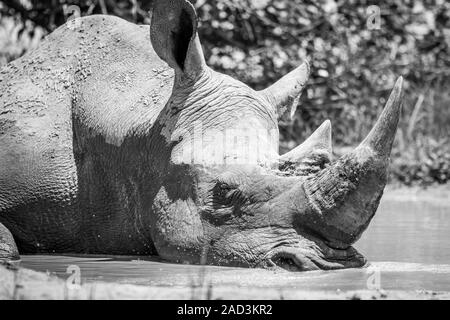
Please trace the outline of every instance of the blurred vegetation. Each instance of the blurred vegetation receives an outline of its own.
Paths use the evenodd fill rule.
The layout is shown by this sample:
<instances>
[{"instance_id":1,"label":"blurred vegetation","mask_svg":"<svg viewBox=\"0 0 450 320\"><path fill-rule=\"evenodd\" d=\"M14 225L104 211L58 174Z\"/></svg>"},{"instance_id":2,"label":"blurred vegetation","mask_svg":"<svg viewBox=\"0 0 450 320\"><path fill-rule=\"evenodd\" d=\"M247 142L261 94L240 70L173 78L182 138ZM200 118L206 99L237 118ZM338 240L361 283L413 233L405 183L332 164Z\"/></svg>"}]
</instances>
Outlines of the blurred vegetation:
<instances>
[{"instance_id":1,"label":"blurred vegetation","mask_svg":"<svg viewBox=\"0 0 450 320\"><path fill-rule=\"evenodd\" d=\"M200 20L200 35L209 65L215 69L234 76L256 89L265 88L307 58L311 61L312 73L309 83L300 101L300 105L293 121L281 123L281 152L286 151L302 141L328 117L333 125L333 139L338 153L362 140L369 131L381 110L397 77L402 74L405 78L405 99L402 117L392 156L392 178L408 185L417 184L446 183L450 178L450 4L447 0L367 1L323 0L319 1L301 0L198 0L193 2L197 8ZM81 16L100 13L116 15L137 23L148 23L152 1L128 0L49 0L45 1L25 0L0 0L0 65L18 57L38 43L42 35L53 30L67 20L76 4ZM380 10L379 20L375 10L374 3Z\"/></svg>"}]
</instances>

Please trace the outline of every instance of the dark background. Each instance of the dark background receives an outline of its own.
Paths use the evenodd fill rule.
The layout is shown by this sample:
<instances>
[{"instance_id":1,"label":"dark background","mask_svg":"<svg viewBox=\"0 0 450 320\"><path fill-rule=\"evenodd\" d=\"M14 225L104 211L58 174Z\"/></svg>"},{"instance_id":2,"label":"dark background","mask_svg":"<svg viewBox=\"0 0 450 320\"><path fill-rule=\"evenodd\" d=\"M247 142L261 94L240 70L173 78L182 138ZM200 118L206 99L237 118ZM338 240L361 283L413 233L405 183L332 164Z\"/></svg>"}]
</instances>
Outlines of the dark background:
<instances>
[{"instance_id":1,"label":"dark background","mask_svg":"<svg viewBox=\"0 0 450 320\"><path fill-rule=\"evenodd\" d=\"M294 121L280 123L282 153L302 141L326 118L332 119L335 154L340 154L363 139L372 126L383 106L398 75L405 76L405 99L403 113L392 156L391 181L409 185L414 184L427 185L447 182L450 177L450 3L444 0L436 1L351 1L258 0L196 0L195 4L200 20L199 32L208 64L216 70L232 75L256 89L265 88L306 59L311 59L312 75L303 94ZM67 21L71 5L77 5L81 16L100 13L116 15L133 22L148 24L152 1L126 0L82 0L78 1L62 0L0 0L0 66L18 57L37 45L42 37ZM378 17L370 6L375 4L381 9Z\"/></svg>"}]
</instances>

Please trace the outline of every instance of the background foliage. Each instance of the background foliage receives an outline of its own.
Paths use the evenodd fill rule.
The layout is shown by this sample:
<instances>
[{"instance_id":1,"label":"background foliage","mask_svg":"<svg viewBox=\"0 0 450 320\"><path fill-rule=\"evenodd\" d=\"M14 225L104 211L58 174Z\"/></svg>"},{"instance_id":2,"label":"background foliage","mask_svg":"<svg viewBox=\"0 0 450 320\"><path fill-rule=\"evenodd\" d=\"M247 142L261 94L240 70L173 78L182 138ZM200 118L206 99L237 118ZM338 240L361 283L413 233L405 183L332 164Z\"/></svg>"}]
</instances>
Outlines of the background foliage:
<instances>
[{"instance_id":1,"label":"background foliage","mask_svg":"<svg viewBox=\"0 0 450 320\"><path fill-rule=\"evenodd\" d=\"M331 118L337 154L344 152L347 146L354 146L367 134L381 110L398 75L404 75L406 93L403 113L393 152L392 178L406 184L446 183L450 177L450 2L443 0L371 1L337 0L196 0L195 4L200 18L200 35L209 65L215 69L231 75L258 89L266 87L306 59L310 59L312 67L311 79L300 101L300 105L293 121L281 123L282 152L304 140L324 119ZM113 14L138 23L149 23L148 12L153 1L127 0L52 0L42 1L0 0L0 65L18 57L39 43L41 37L64 23L73 12L71 5L77 5L81 16L97 13ZM375 21L369 6L375 4L380 8L380 19Z\"/></svg>"}]
</instances>

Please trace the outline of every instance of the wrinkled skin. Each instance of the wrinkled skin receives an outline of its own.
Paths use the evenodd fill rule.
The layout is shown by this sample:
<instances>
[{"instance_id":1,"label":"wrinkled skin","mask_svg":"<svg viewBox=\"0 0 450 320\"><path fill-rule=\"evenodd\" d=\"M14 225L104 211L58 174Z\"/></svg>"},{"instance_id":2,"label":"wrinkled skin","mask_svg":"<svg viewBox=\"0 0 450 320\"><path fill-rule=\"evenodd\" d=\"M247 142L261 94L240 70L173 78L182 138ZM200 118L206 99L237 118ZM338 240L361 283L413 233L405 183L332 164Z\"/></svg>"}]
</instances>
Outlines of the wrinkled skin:
<instances>
[{"instance_id":1,"label":"wrinkled skin","mask_svg":"<svg viewBox=\"0 0 450 320\"><path fill-rule=\"evenodd\" d=\"M47 37L40 47L2 69L0 77L0 259L18 258L16 243L20 253L91 253L157 255L170 261L251 267L279 267L291 270L334 269L363 266L367 262L351 245L360 237L376 211L386 180L386 168L400 110L401 79L397 84L383 113L369 136L354 152L331 164L331 128L328 120L305 143L283 156L278 155L278 118L294 111L309 72L308 64L302 65L265 90L257 92L238 81L213 71L206 66L198 37L195 10L185 0L155 1L151 27L137 26L111 16L93 16L76 20L77 24L63 26ZM236 153L242 145L253 152ZM234 130L229 143L220 143L230 137L228 130Z\"/></svg>"}]
</instances>

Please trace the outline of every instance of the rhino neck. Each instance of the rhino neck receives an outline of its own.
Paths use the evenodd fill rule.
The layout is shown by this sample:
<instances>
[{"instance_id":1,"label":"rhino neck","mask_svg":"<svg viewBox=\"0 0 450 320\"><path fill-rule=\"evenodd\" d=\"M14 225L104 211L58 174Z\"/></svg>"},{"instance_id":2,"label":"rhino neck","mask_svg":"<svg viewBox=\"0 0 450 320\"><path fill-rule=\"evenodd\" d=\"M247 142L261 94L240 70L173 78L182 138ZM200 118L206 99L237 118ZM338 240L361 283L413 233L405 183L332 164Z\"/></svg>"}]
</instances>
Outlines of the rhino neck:
<instances>
[{"instance_id":1,"label":"rhino neck","mask_svg":"<svg viewBox=\"0 0 450 320\"><path fill-rule=\"evenodd\" d=\"M188 153L190 148L194 146L187 145L194 141L194 137L198 134L197 129L200 128L200 134L202 134L202 127L212 125L210 117L215 107L219 102L221 93L223 86L223 79L211 69L205 68L200 77L194 80L182 80L176 76L175 77L172 93L166 105L160 113L152 129L152 144L155 137L159 140L158 145L165 145L164 149L169 151L174 158L179 158L178 153Z\"/></svg>"},{"instance_id":2,"label":"rhino neck","mask_svg":"<svg viewBox=\"0 0 450 320\"><path fill-rule=\"evenodd\" d=\"M196 79L187 78L183 78L175 73L172 93L167 103L162 111L161 111L159 119L162 123L174 122L184 115L194 112L202 111L205 108L211 106L212 99L217 98L217 96L220 92L220 88L223 87L223 80L220 75L209 68L205 68L201 74Z\"/></svg>"},{"instance_id":3,"label":"rhino neck","mask_svg":"<svg viewBox=\"0 0 450 320\"><path fill-rule=\"evenodd\" d=\"M199 79L191 82L175 81L172 94L164 108L159 115L155 124L161 128L159 134L171 149L171 161L176 164L217 165L228 164L249 164L268 163L278 156L278 125L275 113L263 98L251 88L225 75L206 68ZM262 154L255 157L246 153L236 155L236 150L247 150L246 141L259 141ZM232 138L238 146L226 148Z\"/></svg>"}]
</instances>

